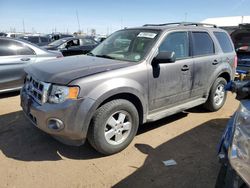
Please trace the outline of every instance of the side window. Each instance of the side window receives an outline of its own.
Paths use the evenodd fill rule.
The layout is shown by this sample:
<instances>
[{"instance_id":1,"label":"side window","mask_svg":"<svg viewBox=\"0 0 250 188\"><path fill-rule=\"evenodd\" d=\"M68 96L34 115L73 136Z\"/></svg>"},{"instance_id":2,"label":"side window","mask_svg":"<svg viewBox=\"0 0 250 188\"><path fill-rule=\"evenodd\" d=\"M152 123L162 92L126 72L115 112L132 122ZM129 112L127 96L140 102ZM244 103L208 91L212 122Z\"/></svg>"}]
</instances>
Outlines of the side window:
<instances>
[{"instance_id":1,"label":"side window","mask_svg":"<svg viewBox=\"0 0 250 188\"><path fill-rule=\"evenodd\" d=\"M160 46L159 49L160 52L165 51L171 52L174 51L177 59L181 59L184 58L189 57L189 46L188 33L186 32L173 32L175 33L171 33L168 35L167 36Z\"/></svg>"},{"instance_id":2,"label":"side window","mask_svg":"<svg viewBox=\"0 0 250 188\"><path fill-rule=\"evenodd\" d=\"M23 45L20 45L20 47L17 51L17 55L35 55L35 52L27 46Z\"/></svg>"},{"instance_id":3,"label":"side window","mask_svg":"<svg viewBox=\"0 0 250 188\"><path fill-rule=\"evenodd\" d=\"M205 32L192 32L193 40L193 55L195 56L199 56L213 54L215 53L213 40L211 38L209 34Z\"/></svg>"},{"instance_id":4,"label":"side window","mask_svg":"<svg viewBox=\"0 0 250 188\"><path fill-rule=\"evenodd\" d=\"M1 41L0 39L0 56L12 56L16 55L16 51L18 47L15 42L2 39Z\"/></svg>"},{"instance_id":5,"label":"side window","mask_svg":"<svg viewBox=\"0 0 250 188\"><path fill-rule=\"evenodd\" d=\"M32 43L36 43L35 44L39 43L39 37L32 37L32 36L28 38L28 41Z\"/></svg>"},{"instance_id":6,"label":"side window","mask_svg":"<svg viewBox=\"0 0 250 188\"><path fill-rule=\"evenodd\" d=\"M45 37L40 37L41 42L49 42L49 39Z\"/></svg>"},{"instance_id":7,"label":"side window","mask_svg":"<svg viewBox=\"0 0 250 188\"><path fill-rule=\"evenodd\" d=\"M224 53L233 52L234 50L233 46L229 37L226 33L222 32L214 32L214 34L218 41L222 49L222 50Z\"/></svg>"},{"instance_id":8,"label":"side window","mask_svg":"<svg viewBox=\"0 0 250 188\"><path fill-rule=\"evenodd\" d=\"M80 44L79 43L79 39L76 39L68 41L66 46L67 48L70 47L75 46L79 46Z\"/></svg>"},{"instance_id":9,"label":"side window","mask_svg":"<svg viewBox=\"0 0 250 188\"><path fill-rule=\"evenodd\" d=\"M80 39L81 41L80 40L81 44L82 45L93 45L98 44L93 40L89 39L85 38L86 39Z\"/></svg>"}]
</instances>

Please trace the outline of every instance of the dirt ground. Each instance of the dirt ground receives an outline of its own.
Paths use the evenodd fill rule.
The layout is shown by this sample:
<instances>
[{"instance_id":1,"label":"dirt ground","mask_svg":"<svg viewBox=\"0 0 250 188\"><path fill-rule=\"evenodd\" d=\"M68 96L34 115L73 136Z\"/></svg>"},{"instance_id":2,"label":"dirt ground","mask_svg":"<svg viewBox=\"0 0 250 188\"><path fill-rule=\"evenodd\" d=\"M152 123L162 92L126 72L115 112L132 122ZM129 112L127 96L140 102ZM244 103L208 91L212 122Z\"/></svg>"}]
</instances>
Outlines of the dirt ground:
<instances>
[{"instance_id":1,"label":"dirt ground","mask_svg":"<svg viewBox=\"0 0 250 188\"><path fill-rule=\"evenodd\" d=\"M111 156L102 156L90 147L88 143L80 147L75 147L65 146L39 130L26 120L19 105L20 102L18 92L13 94L0 95L0 187L27 188L54 188L58 187L65 188L98 187L165 187L176 188L174 187L199 188L214 187L220 166L216 157L216 146L219 140L229 118L236 109L238 104L233 95L229 94L225 106L219 111L215 113L209 113L200 108L196 108L164 119L159 121L141 126L136 137L126 150ZM162 161L172 159L177 162L177 166L165 167Z\"/></svg>"}]
</instances>

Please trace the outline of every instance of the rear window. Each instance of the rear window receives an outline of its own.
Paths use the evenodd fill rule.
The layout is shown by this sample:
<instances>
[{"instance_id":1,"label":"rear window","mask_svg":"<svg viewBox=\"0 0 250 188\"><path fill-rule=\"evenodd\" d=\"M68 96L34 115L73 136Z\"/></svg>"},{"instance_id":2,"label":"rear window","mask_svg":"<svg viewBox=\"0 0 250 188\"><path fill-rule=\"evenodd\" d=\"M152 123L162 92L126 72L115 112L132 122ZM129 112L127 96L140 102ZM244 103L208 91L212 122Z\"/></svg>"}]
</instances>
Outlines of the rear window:
<instances>
[{"instance_id":1,"label":"rear window","mask_svg":"<svg viewBox=\"0 0 250 188\"><path fill-rule=\"evenodd\" d=\"M234 50L234 49L230 40L227 34L223 32L214 32L214 34L218 41L221 47L223 52L226 53L235 51Z\"/></svg>"},{"instance_id":2,"label":"rear window","mask_svg":"<svg viewBox=\"0 0 250 188\"><path fill-rule=\"evenodd\" d=\"M193 56L200 56L213 54L215 53L213 40L211 38L209 34L205 32L192 32L193 40Z\"/></svg>"}]
</instances>

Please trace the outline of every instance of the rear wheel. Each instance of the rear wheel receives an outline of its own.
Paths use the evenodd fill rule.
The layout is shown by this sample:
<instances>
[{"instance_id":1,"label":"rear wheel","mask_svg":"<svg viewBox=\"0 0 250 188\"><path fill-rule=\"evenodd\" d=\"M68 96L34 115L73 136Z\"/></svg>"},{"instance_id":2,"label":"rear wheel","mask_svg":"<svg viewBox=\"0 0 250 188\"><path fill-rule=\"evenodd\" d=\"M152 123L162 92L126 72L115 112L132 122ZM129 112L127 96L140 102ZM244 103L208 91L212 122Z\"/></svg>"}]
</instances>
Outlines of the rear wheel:
<instances>
[{"instance_id":1,"label":"rear wheel","mask_svg":"<svg viewBox=\"0 0 250 188\"><path fill-rule=\"evenodd\" d=\"M206 106L204 107L210 111L216 111L220 109L224 104L227 96L227 94L225 90L225 86L227 83L227 82L224 78L221 77L217 78L211 88L208 99L204 106Z\"/></svg>"},{"instance_id":2,"label":"rear wheel","mask_svg":"<svg viewBox=\"0 0 250 188\"><path fill-rule=\"evenodd\" d=\"M134 105L130 102L122 99L117 99L119 100L114 100L107 103L100 107L96 112L92 120L89 132L88 139L90 143L95 149L101 153L109 155L110 154L116 153L122 150L128 146L133 139L136 134L138 128L139 122L139 118L137 110Z\"/></svg>"}]
</instances>

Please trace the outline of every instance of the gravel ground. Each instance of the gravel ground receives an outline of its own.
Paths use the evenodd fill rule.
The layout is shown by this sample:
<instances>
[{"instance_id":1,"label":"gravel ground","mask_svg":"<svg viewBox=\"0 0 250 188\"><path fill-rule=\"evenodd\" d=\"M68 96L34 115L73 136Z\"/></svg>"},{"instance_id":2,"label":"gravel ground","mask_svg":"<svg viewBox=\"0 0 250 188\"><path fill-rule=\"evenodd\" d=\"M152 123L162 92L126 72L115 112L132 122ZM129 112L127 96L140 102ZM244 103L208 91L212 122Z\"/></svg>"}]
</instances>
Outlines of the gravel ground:
<instances>
[{"instance_id":1,"label":"gravel ground","mask_svg":"<svg viewBox=\"0 0 250 188\"><path fill-rule=\"evenodd\" d=\"M225 105L220 111L213 113L208 113L199 107L161 120L153 123L142 125L139 129L138 134L128 148L117 154L110 156L104 156L99 154L87 143L80 147L65 146L39 130L26 120L21 110L18 92L14 94L0 95L0 187L27 188L52 188L59 187L63 188L100 187L172 187L198 188L214 187L220 166L216 157L216 146L219 140L229 118L237 108L238 104L233 95L229 94ZM162 161L172 159L174 159L178 165L166 167Z\"/></svg>"}]
</instances>

